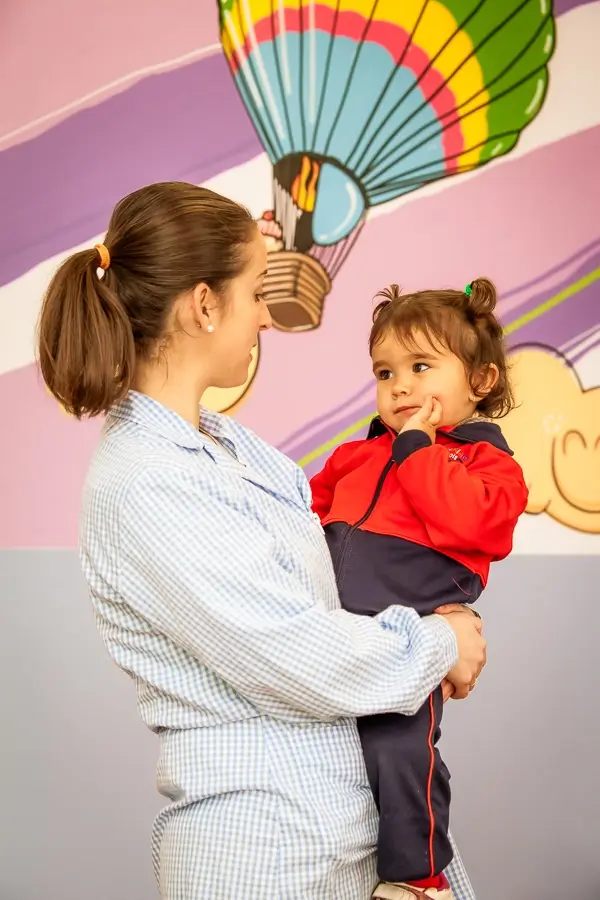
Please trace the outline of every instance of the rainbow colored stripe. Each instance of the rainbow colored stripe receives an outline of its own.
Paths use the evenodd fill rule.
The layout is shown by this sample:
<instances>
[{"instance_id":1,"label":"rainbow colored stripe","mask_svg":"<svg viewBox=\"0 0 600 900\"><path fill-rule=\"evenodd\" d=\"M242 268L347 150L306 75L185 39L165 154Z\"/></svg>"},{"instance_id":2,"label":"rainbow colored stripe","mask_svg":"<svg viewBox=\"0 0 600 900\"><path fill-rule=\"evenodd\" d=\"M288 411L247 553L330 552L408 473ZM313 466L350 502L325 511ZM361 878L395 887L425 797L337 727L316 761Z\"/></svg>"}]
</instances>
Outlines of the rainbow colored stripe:
<instances>
[{"instance_id":1,"label":"rainbow colored stripe","mask_svg":"<svg viewBox=\"0 0 600 900\"><path fill-rule=\"evenodd\" d=\"M318 0L227 0L221 3L221 36L226 58L249 112L273 160L291 151L312 151L333 157L358 176L371 203L382 202L434 178L469 170L509 151L543 102L547 81L546 65L554 47L554 24L549 0L378 0ZM316 92L322 118L311 118L311 91Z\"/></svg>"}]
</instances>

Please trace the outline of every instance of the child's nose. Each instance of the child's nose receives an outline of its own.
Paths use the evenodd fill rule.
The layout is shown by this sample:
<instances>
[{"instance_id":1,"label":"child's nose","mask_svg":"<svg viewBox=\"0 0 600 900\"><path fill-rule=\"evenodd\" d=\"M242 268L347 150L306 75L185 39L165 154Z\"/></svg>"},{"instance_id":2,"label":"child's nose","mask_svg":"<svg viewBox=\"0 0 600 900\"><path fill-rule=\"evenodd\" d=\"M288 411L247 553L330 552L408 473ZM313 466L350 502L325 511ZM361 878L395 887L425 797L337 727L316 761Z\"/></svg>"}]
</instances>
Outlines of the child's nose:
<instances>
[{"instance_id":1,"label":"child's nose","mask_svg":"<svg viewBox=\"0 0 600 900\"><path fill-rule=\"evenodd\" d=\"M411 389L410 384L410 376L404 375L395 377L392 387L392 392L394 396L408 395Z\"/></svg>"}]
</instances>

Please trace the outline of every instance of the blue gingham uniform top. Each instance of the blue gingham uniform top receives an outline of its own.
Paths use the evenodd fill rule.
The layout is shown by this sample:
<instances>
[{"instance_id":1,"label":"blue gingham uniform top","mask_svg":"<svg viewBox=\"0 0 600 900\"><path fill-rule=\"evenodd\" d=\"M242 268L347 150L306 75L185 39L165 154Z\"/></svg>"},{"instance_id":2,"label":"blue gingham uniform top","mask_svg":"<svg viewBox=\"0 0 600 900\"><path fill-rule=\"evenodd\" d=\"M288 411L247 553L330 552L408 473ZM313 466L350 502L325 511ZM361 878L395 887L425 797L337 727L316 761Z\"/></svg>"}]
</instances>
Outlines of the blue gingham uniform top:
<instances>
[{"instance_id":1,"label":"blue gingham uniform top","mask_svg":"<svg viewBox=\"0 0 600 900\"><path fill-rule=\"evenodd\" d=\"M340 609L332 565L322 530L310 509L310 490L302 471L289 459L228 418L202 411L202 426L222 443L218 447L171 410L133 391L109 415L86 481L81 524L81 556L100 632L113 659L134 679L142 720L159 735L158 790L172 801L155 821L152 853L161 895L168 900L230 900L367 900L376 881L375 847L377 814L368 786L354 716L390 711L410 714L418 708L456 660L456 643L451 629L438 617L422 621L410 608L392 607L374 619L354 616ZM458 854L448 872L458 900L475 900Z\"/></svg>"}]
</instances>

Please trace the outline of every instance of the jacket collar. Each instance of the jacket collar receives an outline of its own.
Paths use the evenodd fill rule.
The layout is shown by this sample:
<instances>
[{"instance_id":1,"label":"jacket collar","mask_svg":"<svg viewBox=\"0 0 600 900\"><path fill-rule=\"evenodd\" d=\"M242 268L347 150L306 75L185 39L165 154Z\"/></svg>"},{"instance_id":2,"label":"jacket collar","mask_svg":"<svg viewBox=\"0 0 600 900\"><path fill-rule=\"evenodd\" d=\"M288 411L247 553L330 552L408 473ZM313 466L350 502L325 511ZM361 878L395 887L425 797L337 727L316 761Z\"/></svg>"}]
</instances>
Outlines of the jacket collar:
<instances>
[{"instance_id":1,"label":"jacket collar","mask_svg":"<svg viewBox=\"0 0 600 900\"><path fill-rule=\"evenodd\" d=\"M480 441L484 441L505 452L512 456L513 452L508 445L499 426L494 422L484 418L473 418L453 428L441 428L438 432L462 443L476 443ZM389 434L393 440L397 434L383 422L378 415L371 422L367 436L368 441Z\"/></svg>"}]
</instances>

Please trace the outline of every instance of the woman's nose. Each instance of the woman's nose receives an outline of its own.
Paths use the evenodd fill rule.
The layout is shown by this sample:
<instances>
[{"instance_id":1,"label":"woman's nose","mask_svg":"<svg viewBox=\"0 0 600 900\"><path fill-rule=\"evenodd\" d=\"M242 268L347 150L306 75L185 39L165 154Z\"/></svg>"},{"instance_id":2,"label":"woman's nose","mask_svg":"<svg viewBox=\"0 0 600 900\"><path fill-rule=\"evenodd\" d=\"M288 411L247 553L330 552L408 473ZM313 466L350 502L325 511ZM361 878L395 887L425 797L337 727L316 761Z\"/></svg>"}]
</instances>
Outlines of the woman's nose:
<instances>
[{"instance_id":1,"label":"woman's nose","mask_svg":"<svg viewBox=\"0 0 600 900\"><path fill-rule=\"evenodd\" d=\"M272 319L270 311L268 305L263 300L261 303L261 312L259 320L259 330L263 331L272 328Z\"/></svg>"}]
</instances>

